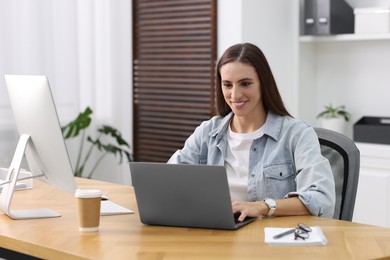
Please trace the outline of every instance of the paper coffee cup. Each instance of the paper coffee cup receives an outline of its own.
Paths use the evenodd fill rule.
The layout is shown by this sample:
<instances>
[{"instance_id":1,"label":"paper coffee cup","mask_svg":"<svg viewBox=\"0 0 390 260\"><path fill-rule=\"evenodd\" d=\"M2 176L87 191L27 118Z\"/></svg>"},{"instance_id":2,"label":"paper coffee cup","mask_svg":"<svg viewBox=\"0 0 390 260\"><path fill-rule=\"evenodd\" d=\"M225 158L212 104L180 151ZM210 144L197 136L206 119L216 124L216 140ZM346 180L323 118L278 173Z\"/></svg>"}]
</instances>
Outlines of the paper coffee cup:
<instances>
[{"instance_id":1,"label":"paper coffee cup","mask_svg":"<svg viewBox=\"0 0 390 260\"><path fill-rule=\"evenodd\" d=\"M83 232L94 232L98 231L100 222L100 210L102 191L94 189L93 190L89 189L77 189L75 193L75 197L77 198L78 208L79 226L79 230Z\"/></svg>"}]
</instances>

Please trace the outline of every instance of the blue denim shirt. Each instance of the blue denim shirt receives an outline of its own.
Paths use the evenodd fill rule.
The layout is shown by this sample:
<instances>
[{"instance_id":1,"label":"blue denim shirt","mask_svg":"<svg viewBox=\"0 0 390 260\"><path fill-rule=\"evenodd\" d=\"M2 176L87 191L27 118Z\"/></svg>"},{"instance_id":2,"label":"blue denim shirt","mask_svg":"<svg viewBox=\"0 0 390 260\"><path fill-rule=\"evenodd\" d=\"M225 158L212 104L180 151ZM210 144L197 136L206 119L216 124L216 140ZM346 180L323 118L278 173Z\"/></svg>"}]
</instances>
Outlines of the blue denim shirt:
<instances>
[{"instance_id":1,"label":"blue denim shirt","mask_svg":"<svg viewBox=\"0 0 390 260\"><path fill-rule=\"evenodd\" d=\"M312 127L297 119L285 116L280 116L269 112L264 127L264 136L254 140L250 148L247 191L250 201L258 201L267 198L279 199L298 196L313 216L333 217L335 201L335 184L329 162L321 153L317 135ZM231 113L224 117L216 116L202 123L186 141L184 147L173 154L168 163L176 163L224 165L227 145L227 135L228 127L233 115Z\"/></svg>"}]
</instances>

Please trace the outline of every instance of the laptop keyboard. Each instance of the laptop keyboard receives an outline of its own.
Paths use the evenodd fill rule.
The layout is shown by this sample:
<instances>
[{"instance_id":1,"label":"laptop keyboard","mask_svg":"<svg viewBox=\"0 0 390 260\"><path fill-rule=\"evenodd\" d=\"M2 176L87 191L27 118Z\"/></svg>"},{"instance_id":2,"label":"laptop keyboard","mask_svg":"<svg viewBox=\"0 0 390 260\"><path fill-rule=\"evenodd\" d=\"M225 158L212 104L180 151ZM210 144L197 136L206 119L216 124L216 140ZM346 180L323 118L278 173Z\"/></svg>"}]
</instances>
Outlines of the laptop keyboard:
<instances>
[{"instance_id":1,"label":"laptop keyboard","mask_svg":"<svg viewBox=\"0 0 390 260\"><path fill-rule=\"evenodd\" d=\"M101 200L101 208L100 212L102 216L110 215L127 214L131 214L135 212L122 206L111 201L107 200L103 200L102 202Z\"/></svg>"},{"instance_id":2,"label":"laptop keyboard","mask_svg":"<svg viewBox=\"0 0 390 260\"><path fill-rule=\"evenodd\" d=\"M253 220L257 218L251 217L246 217L241 223L238 219L240 215L241 214L237 213L233 215L234 219L234 223L237 225L238 224L244 224L244 223L253 221Z\"/></svg>"}]
</instances>

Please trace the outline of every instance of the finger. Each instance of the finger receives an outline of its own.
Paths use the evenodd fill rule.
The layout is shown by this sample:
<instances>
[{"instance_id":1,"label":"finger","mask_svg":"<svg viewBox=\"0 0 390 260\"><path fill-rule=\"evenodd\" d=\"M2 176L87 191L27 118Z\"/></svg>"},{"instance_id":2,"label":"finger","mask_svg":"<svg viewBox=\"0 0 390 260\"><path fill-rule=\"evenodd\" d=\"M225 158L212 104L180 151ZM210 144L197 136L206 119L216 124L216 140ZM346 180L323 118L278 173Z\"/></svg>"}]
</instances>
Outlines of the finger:
<instances>
[{"instance_id":1,"label":"finger","mask_svg":"<svg viewBox=\"0 0 390 260\"><path fill-rule=\"evenodd\" d=\"M235 206L232 206L233 213L235 213L240 212L239 208Z\"/></svg>"},{"instance_id":2,"label":"finger","mask_svg":"<svg viewBox=\"0 0 390 260\"><path fill-rule=\"evenodd\" d=\"M244 212L241 212L241 214L238 219L238 221L242 222L243 221L244 221L247 216Z\"/></svg>"},{"instance_id":3,"label":"finger","mask_svg":"<svg viewBox=\"0 0 390 260\"><path fill-rule=\"evenodd\" d=\"M238 205L240 203L238 201L234 200L231 201L232 206Z\"/></svg>"},{"instance_id":4,"label":"finger","mask_svg":"<svg viewBox=\"0 0 390 260\"><path fill-rule=\"evenodd\" d=\"M238 202L233 200L232 203L233 214L234 213L235 213L240 211L239 203Z\"/></svg>"}]
</instances>

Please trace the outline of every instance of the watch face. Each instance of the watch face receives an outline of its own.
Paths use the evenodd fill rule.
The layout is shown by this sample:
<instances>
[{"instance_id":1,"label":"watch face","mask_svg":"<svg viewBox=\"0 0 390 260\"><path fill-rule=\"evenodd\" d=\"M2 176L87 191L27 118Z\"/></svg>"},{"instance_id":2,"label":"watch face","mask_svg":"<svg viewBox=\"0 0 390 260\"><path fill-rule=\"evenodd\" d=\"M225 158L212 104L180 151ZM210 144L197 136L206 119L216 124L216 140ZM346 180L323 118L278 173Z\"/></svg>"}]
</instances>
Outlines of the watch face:
<instances>
[{"instance_id":1,"label":"watch face","mask_svg":"<svg viewBox=\"0 0 390 260\"><path fill-rule=\"evenodd\" d=\"M275 208L276 207L276 203L275 200L268 198L266 199L265 200L266 205L267 204L269 208Z\"/></svg>"}]
</instances>

